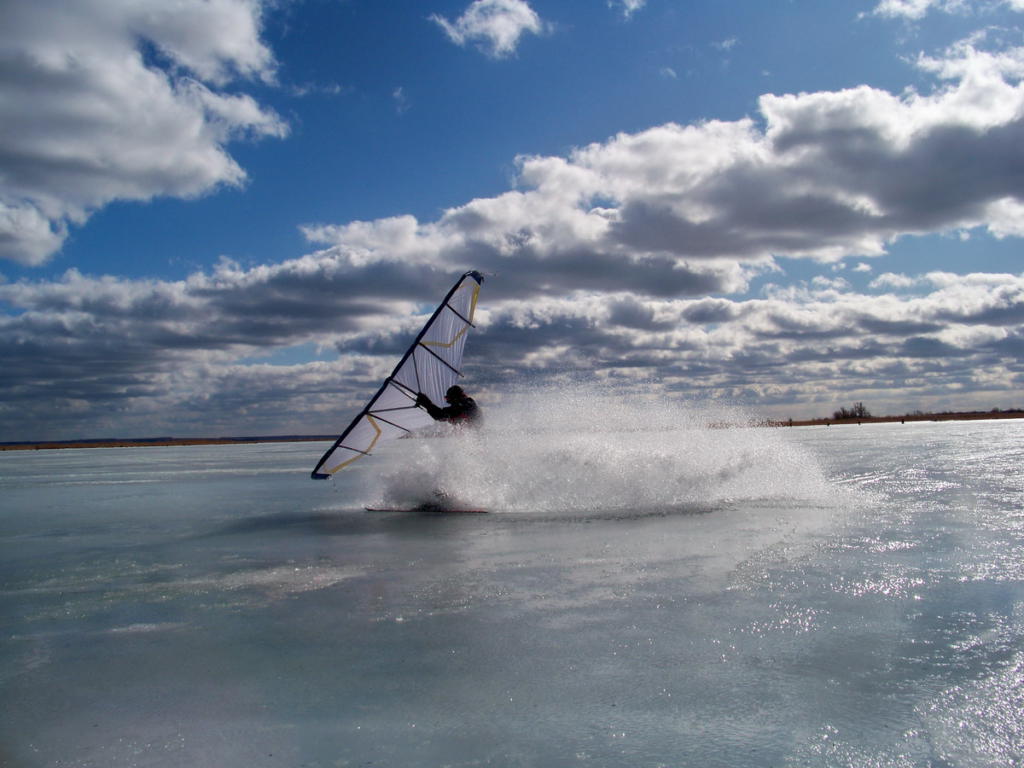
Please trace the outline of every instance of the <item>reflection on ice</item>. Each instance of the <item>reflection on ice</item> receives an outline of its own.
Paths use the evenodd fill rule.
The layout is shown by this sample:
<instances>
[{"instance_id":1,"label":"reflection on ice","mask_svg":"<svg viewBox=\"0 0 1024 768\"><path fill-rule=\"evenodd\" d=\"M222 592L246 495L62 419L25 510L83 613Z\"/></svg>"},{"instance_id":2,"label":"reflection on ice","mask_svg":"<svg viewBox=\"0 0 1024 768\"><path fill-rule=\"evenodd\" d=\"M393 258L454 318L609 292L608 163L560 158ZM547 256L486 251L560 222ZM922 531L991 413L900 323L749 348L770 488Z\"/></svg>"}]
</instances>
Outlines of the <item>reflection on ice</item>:
<instances>
[{"instance_id":1,"label":"reflection on ice","mask_svg":"<svg viewBox=\"0 0 1024 768\"><path fill-rule=\"evenodd\" d=\"M922 729L951 764L969 766L1004 766L1008 768L1019 765L1024 753L1024 655L1017 652L1006 666L996 666L990 674L961 686L957 685L944 690L934 701L921 704L918 709L924 725Z\"/></svg>"}]
</instances>

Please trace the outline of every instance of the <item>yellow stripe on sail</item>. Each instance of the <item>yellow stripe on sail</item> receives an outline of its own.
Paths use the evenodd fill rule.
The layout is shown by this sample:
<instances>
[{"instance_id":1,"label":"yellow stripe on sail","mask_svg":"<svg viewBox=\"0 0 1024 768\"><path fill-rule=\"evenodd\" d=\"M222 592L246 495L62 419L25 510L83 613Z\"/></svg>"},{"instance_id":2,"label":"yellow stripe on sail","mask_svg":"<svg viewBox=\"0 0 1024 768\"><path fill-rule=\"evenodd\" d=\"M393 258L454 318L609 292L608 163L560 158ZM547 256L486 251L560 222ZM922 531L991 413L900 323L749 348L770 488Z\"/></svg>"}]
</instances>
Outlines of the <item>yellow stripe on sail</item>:
<instances>
[{"instance_id":1,"label":"yellow stripe on sail","mask_svg":"<svg viewBox=\"0 0 1024 768\"><path fill-rule=\"evenodd\" d=\"M340 464L336 467L326 472L331 475L344 468L365 455L371 453L378 440L382 436L382 431L373 417L367 412L366 418L376 433L365 451L356 453L353 457ZM338 446L340 448L345 446Z\"/></svg>"},{"instance_id":2,"label":"yellow stripe on sail","mask_svg":"<svg viewBox=\"0 0 1024 768\"><path fill-rule=\"evenodd\" d=\"M480 289L480 284L474 284L469 315L468 324L464 325L452 339L448 342L434 341L420 341L421 346L429 346L443 348L450 348L466 333L473 321L475 310Z\"/></svg>"}]
</instances>

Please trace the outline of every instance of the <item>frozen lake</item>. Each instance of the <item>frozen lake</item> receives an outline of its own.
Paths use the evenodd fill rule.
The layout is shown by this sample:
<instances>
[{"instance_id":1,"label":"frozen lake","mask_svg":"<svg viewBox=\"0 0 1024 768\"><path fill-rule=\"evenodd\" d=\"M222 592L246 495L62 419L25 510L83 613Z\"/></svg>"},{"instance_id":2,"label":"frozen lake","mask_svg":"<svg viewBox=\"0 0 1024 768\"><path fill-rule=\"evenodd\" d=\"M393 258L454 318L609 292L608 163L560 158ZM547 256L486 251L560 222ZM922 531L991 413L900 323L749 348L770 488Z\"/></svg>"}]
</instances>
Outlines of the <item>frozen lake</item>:
<instances>
[{"instance_id":1,"label":"frozen lake","mask_svg":"<svg viewBox=\"0 0 1024 768\"><path fill-rule=\"evenodd\" d=\"M399 441L331 482L307 479L326 443L9 452L0 454L0 623L0 764L9 766L877 766L1013 766L1024 761L1024 421L895 424L770 430L708 428L713 419L664 414L637 427L626 410L602 414L600 429L547 425L550 413L509 424L497 413L478 437ZM484 515L372 514L363 506L426 498L436 488L492 512Z\"/></svg>"}]
</instances>

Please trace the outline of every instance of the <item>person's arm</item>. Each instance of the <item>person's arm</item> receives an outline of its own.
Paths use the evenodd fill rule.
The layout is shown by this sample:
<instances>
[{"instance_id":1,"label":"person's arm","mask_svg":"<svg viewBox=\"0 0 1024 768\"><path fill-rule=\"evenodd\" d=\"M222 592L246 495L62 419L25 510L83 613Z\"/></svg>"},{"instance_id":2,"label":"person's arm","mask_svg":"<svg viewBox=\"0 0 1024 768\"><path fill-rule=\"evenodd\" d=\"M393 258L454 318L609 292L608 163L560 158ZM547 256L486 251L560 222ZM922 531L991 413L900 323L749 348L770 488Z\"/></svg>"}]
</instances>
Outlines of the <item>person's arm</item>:
<instances>
[{"instance_id":1,"label":"person's arm","mask_svg":"<svg viewBox=\"0 0 1024 768\"><path fill-rule=\"evenodd\" d=\"M424 408L433 419L441 421L448 419L444 409L440 408L433 403L428 396L423 393L417 393L416 405Z\"/></svg>"}]
</instances>

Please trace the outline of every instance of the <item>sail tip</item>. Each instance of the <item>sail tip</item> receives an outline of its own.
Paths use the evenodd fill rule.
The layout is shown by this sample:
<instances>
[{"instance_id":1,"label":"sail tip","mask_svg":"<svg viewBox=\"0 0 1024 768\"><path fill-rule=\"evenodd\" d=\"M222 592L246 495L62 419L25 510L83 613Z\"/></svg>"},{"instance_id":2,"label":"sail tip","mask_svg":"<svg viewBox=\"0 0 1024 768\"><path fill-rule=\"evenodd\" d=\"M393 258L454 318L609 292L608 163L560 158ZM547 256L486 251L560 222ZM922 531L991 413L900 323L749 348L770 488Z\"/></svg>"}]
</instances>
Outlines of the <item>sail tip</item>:
<instances>
[{"instance_id":1,"label":"sail tip","mask_svg":"<svg viewBox=\"0 0 1024 768\"><path fill-rule=\"evenodd\" d=\"M319 480L328 479L332 476L329 474L321 473L314 470L311 474L311 479L317 479Z\"/></svg>"}]
</instances>

